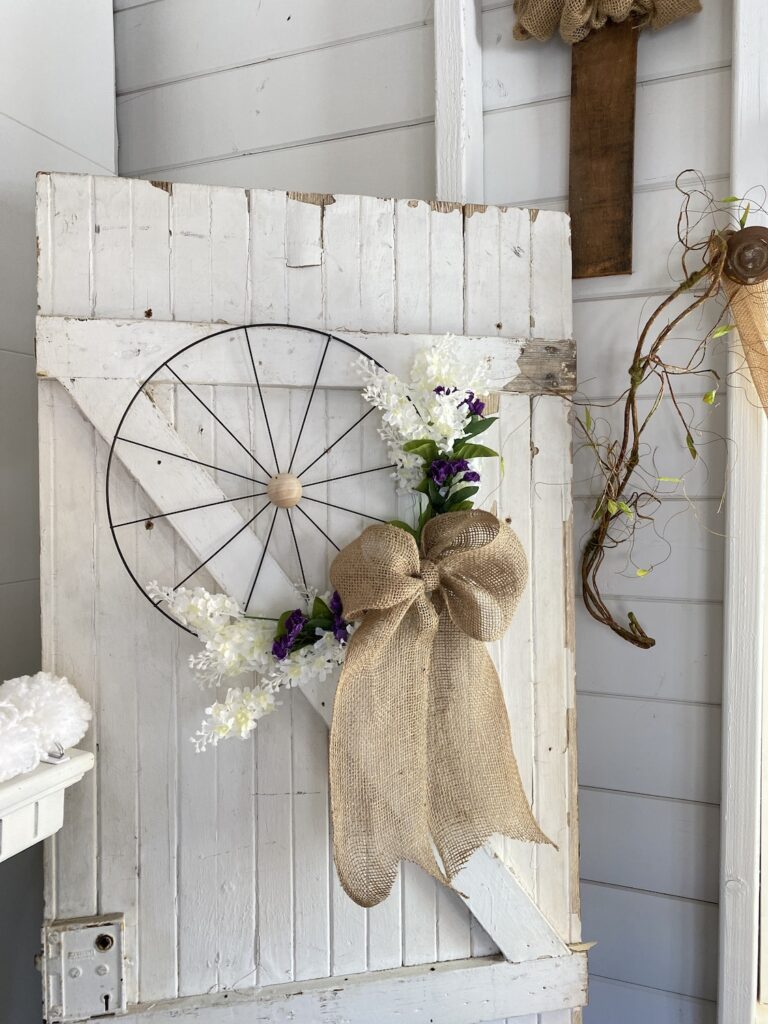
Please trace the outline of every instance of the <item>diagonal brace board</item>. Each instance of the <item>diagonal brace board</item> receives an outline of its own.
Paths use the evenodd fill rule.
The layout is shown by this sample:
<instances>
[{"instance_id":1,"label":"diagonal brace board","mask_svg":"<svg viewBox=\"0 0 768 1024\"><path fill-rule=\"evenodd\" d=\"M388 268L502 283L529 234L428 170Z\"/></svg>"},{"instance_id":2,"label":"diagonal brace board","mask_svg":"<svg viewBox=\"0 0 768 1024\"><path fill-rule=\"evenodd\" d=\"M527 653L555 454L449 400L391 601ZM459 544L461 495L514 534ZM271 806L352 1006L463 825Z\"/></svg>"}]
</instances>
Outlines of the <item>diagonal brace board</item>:
<instances>
[{"instance_id":1,"label":"diagonal brace board","mask_svg":"<svg viewBox=\"0 0 768 1024\"><path fill-rule=\"evenodd\" d=\"M508 960L515 962L570 955L568 948L546 919L522 884L488 847L477 852L453 883L456 891ZM177 504L199 504L225 497L205 467L180 459L165 459L159 471L156 460L141 458L133 445L119 444L116 451L121 461L160 507L166 507L169 497ZM85 415L105 440L111 440L121 411L135 391L136 379L105 379L62 378L62 383ZM211 574L226 593L238 594L247 583L243 568L256 564L264 549L252 530L244 529L241 540L251 549L244 555L242 548L234 555L229 547L209 563ZM182 455L192 455L147 395L140 394L137 400L145 404L140 413L151 444ZM172 524L193 554L202 560L209 556L215 540L203 521L190 524L180 515ZM276 563L267 554L263 569L277 611L294 603L297 596L293 585ZM306 688L306 697L327 722L331 720L332 694L319 688ZM232 506L220 506L228 509L225 531L227 536L242 528L246 523ZM223 529L220 509L216 519L219 535Z\"/></svg>"}]
</instances>

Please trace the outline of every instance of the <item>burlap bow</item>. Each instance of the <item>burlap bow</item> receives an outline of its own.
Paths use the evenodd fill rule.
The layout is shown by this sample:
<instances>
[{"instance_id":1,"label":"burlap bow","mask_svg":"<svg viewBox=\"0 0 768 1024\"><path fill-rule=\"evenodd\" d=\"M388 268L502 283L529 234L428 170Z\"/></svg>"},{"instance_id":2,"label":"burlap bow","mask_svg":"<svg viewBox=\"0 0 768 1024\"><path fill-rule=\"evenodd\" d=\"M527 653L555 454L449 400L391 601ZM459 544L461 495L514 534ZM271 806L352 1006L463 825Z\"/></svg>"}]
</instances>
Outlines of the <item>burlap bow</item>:
<instances>
[{"instance_id":1,"label":"burlap bow","mask_svg":"<svg viewBox=\"0 0 768 1024\"><path fill-rule=\"evenodd\" d=\"M541 41L548 39L559 29L562 39L567 43L572 44L583 40L591 31L603 28L608 20L620 22L631 16L637 17L640 27L648 25L654 29L660 29L681 18L700 11L702 6L699 0L514 0L514 10L516 17L514 37L523 40L533 37Z\"/></svg>"},{"instance_id":2,"label":"burlap bow","mask_svg":"<svg viewBox=\"0 0 768 1024\"><path fill-rule=\"evenodd\" d=\"M387 525L369 527L334 559L329 576L342 599L345 617L363 620L350 641L336 696L330 739L330 777L336 866L344 889L361 906L374 906L389 894L401 860L413 861L443 882L449 882L474 852L494 833L537 842L549 842L535 822L522 787L511 744L509 724L499 679L484 644L499 639L507 628L527 580L527 559L515 534L490 513L477 510L444 514L430 521L423 531L421 555L414 539L403 529Z\"/></svg>"}]
</instances>

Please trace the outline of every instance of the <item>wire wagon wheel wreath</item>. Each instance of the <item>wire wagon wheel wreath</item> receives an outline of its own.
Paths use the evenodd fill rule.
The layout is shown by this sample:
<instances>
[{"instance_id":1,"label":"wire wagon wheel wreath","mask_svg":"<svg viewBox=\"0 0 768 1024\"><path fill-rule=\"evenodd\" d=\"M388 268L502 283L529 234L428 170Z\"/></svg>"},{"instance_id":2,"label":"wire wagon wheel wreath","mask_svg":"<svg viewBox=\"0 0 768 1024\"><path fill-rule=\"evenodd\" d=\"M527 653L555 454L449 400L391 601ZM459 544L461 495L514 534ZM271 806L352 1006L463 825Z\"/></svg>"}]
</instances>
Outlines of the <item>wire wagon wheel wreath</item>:
<instances>
[{"instance_id":1,"label":"wire wagon wheel wreath","mask_svg":"<svg viewBox=\"0 0 768 1024\"><path fill-rule=\"evenodd\" d=\"M370 524L394 523L418 543L426 523L440 514L471 509L479 487L482 461L498 454L475 439L494 424L481 397L490 387L488 360L475 358L470 366L457 355L450 338L416 355L408 382L398 379L355 344L328 332L297 326L263 324L224 329L196 340L165 360L140 384L122 416L111 445L106 477L108 519L118 553L133 582L161 613L202 642L189 661L199 681L216 694L193 741L200 752L228 737L248 737L261 717L277 708L279 690L326 677L341 666L354 625L346 620L340 596L329 584L329 562ZM211 500L147 508L145 516L124 516L115 460L125 445L141 457L143 474L172 474L179 461L213 475L223 494ZM178 567L174 578L154 554L153 534L170 517L205 539L206 557ZM170 420L191 422L187 449L158 439L146 417L146 398ZM269 600L278 561L301 596L298 606L275 611ZM242 585L237 594L216 591L216 568L225 562L237 564ZM381 507L393 510L385 519Z\"/></svg>"}]
</instances>

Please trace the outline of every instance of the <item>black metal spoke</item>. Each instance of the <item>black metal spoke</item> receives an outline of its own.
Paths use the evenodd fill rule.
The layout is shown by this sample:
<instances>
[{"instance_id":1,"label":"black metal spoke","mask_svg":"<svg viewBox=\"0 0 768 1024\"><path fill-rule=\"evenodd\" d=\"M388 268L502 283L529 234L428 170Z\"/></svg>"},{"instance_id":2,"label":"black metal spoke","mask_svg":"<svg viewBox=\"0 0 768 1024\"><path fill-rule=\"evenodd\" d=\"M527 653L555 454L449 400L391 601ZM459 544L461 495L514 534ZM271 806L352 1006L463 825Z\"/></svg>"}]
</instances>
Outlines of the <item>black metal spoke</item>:
<instances>
[{"instance_id":1,"label":"black metal spoke","mask_svg":"<svg viewBox=\"0 0 768 1024\"><path fill-rule=\"evenodd\" d=\"M295 506L309 521L328 541L337 551L341 550L340 548L318 524L306 511L302 509L300 505Z\"/></svg>"},{"instance_id":2,"label":"black metal spoke","mask_svg":"<svg viewBox=\"0 0 768 1024\"><path fill-rule=\"evenodd\" d=\"M375 411L375 407L372 406L354 423L322 452L307 466L296 476L300 477L325 456L342 440L371 414Z\"/></svg>"},{"instance_id":3,"label":"black metal spoke","mask_svg":"<svg viewBox=\"0 0 768 1024\"><path fill-rule=\"evenodd\" d=\"M280 468L269 420L253 353L249 335L247 328L244 328L248 350L255 380L262 409L277 473L280 474Z\"/></svg>"},{"instance_id":4,"label":"black metal spoke","mask_svg":"<svg viewBox=\"0 0 768 1024\"><path fill-rule=\"evenodd\" d=\"M325 479L308 482L302 482L302 489L309 487L367 474L381 471L387 469L391 469L395 468L395 464L388 464L386 465L340 475Z\"/></svg>"},{"instance_id":5,"label":"black metal spoke","mask_svg":"<svg viewBox=\"0 0 768 1024\"><path fill-rule=\"evenodd\" d=\"M267 502L231 536L182 580L174 585L174 591L180 587L216 556L259 517L263 511L270 506L271 502Z\"/></svg>"},{"instance_id":6,"label":"black metal spoke","mask_svg":"<svg viewBox=\"0 0 768 1024\"><path fill-rule=\"evenodd\" d=\"M290 511L287 507L285 510L287 516L294 545L296 552L302 580L305 590L309 589L308 587L300 551Z\"/></svg>"},{"instance_id":7,"label":"black metal spoke","mask_svg":"<svg viewBox=\"0 0 768 1024\"><path fill-rule=\"evenodd\" d=\"M237 444L254 462L267 476L271 476L269 472L261 463L247 446L242 443L213 410L176 372L168 363L167 368L182 385L199 403Z\"/></svg>"},{"instance_id":8,"label":"black metal spoke","mask_svg":"<svg viewBox=\"0 0 768 1024\"><path fill-rule=\"evenodd\" d=\"M237 477L244 480L258 484L262 486L267 486L267 481L257 479L238 472L227 469L196 459L187 456L121 436L116 436L114 440L124 442L195 464L218 472Z\"/></svg>"},{"instance_id":9,"label":"black metal spoke","mask_svg":"<svg viewBox=\"0 0 768 1024\"><path fill-rule=\"evenodd\" d=\"M154 515L113 524L116 529L124 526L150 522L159 519L187 512L193 511L257 497L265 496L267 492L259 492L250 494L238 496L192 506Z\"/></svg>"},{"instance_id":10,"label":"black metal spoke","mask_svg":"<svg viewBox=\"0 0 768 1024\"><path fill-rule=\"evenodd\" d=\"M373 516L364 512L352 509L329 502L303 495L303 500L311 501L317 503L355 515L382 523L387 523L388 521L379 517Z\"/></svg>"},{"instance_id":11,"label":"black metal spoke","mask_svg":"<svg viewBox=\"0 0 768 1024\"><path fill-rule=\"evenodd\" d=\"M291 472L293 464L307 419L317 387L319 379L329 346L331 339L331 335L328 335L324 349L306 406L304 414L293 450L287 472Z\"/></svg>"},{"instance_id":12,"label":"black metal spoke","mask_svg":"<svg viewBox=\"0 0 768 1024\"><path fill-rule=\"evenodd\" d=\"M255 587L257 581L267 553L268 546L270 542L276 519L279 506L275 506L275 510L273 516L266 539L264 543L260 559L244 607L244 612L248 609Z\"/></svg>"}]
</instances>

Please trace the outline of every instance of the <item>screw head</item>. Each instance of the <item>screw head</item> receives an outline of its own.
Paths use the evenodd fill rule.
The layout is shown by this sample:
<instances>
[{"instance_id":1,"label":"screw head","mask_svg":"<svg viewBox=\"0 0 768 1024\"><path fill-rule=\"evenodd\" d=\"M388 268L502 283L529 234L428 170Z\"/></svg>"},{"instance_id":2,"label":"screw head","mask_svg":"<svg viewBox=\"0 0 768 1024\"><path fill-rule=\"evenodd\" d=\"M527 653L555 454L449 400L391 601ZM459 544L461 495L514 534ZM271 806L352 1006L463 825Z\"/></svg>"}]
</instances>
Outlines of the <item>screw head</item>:
<instances>
[{"instance_id":1,"label":"screw head","mask_svg":"<svg viewBox=\"0 0 768 1024\"><path fill-rule=\"evenodd\" d=\"M82 968L75 966L70 969L68 973L70 978L79 978L82 974Z\"/></svg>"},{"instance_id":2,"label":"screw head","mask_svg":"<svg viewBox=\"0 0 768 1024\"><path fill-rule=\"evenodd\" d=\"M99 964L96 968L96 973L100 976L104 976L109 973L109 966L106 964Z\"/></svg>"}]
</instances>

